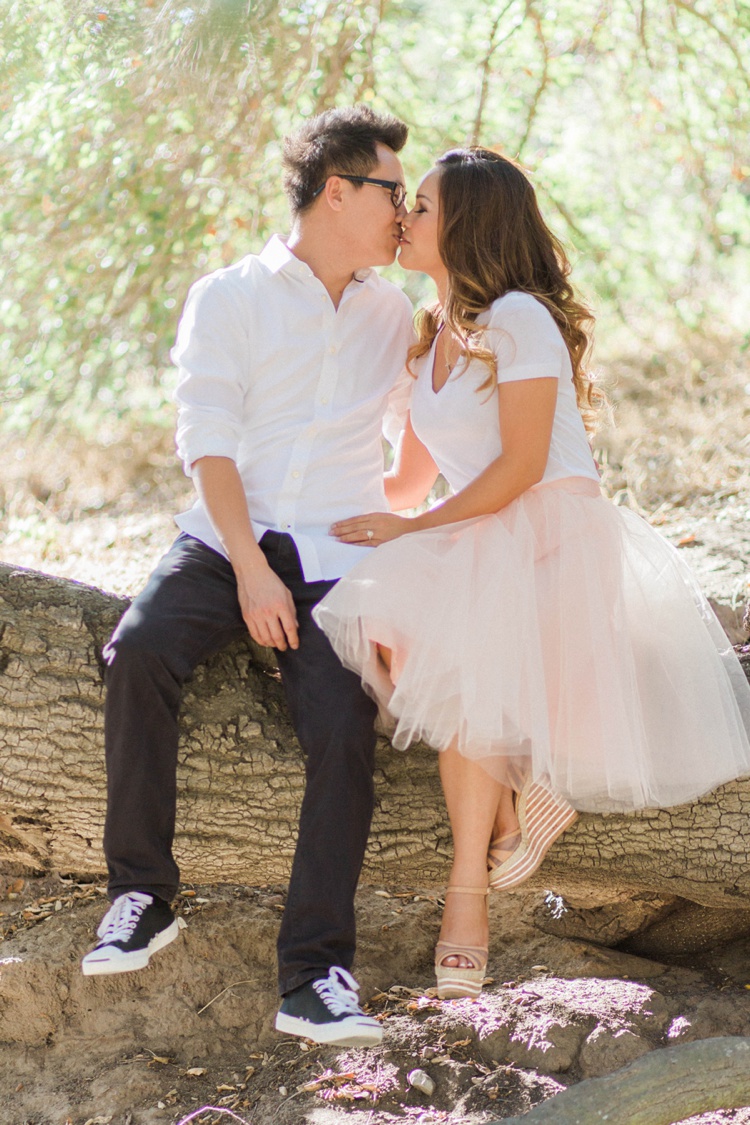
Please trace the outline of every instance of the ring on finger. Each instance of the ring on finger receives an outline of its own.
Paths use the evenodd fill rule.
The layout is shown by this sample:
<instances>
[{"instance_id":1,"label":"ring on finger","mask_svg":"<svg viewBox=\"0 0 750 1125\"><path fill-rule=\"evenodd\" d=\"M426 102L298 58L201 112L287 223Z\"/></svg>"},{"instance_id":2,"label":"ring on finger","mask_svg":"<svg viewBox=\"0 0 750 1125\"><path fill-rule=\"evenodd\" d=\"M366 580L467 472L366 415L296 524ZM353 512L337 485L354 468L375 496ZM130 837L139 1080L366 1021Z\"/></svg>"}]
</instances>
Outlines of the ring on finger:
<instances>
[{"instance_id":1,"label":"ring on finger","mask_svg":"<svg viewBox=\"0 0 750 1125\"><path fill-rule=\"evenodd\" d=\"M366 533L368 540L372 540L374 536L374 531L371 529L367 529Z\"/></svg>"}]
</instances>

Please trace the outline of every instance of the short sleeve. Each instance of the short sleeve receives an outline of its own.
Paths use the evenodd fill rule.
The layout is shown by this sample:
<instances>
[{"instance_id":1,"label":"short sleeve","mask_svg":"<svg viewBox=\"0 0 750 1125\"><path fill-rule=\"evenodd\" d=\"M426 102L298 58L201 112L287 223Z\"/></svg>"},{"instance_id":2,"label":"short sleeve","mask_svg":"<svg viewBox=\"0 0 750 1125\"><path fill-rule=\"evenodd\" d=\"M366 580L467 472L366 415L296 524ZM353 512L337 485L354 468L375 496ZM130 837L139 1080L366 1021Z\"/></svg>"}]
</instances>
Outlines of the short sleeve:
<instances>
[{"instance_id":1,"label":"short sleeve","mask_svg":"<svg viewBox=\"0 0 750 1125\"><path fill-rule=\"evenodd\" d=\"M221 456L236 460L240 439L247 374L248 343L241 319L225 283L214 274L195 283L188 294L171 357L180 372L175 397L178 407L177 448L187 475L191 475L190 465L203 456Z\"/></svg>"},{"instance_id":2,"label":"short sleeve","mask_svg":"<svg viewBox=\"0 0 750 1125\"><path fill-rule=\"evenodd\" d=\"M501 383L540 378L560 378L565 368L566 344L551 314L545 306L529 294L514 291L495 301L491 307L485 335L485 342L495 353L497 360L497 382Z\"/></svg>"}]
</instances>

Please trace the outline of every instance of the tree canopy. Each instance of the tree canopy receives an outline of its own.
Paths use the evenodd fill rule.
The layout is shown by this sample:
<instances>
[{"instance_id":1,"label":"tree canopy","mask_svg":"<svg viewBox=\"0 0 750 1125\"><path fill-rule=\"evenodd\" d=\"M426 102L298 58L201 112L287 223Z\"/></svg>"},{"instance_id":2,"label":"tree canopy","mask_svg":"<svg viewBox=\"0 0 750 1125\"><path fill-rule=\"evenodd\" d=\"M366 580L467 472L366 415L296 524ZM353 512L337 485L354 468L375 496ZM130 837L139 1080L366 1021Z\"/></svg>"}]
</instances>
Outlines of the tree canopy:
<instances>
[{"instance_id":1,"label":"tree canopy","mask_svg":"<svg viewBox=\"0 0 750 1125\"><path fill-rule=\"evenodd\" d=\"M298 119L333 105L364 101L405 118L412 136L403 158L412 190L435 154L457 144L482 143L519 159L532 174L548 221L575 249L577 279L599 310L622 319L636 336L652 337L665 327L737 332L742 323L742 278L747 276L750 193L750 8L739 0L472 0L457 5L447 0L136 0L97 4L89 0L0 1L0 289L3 413L8 423L22 426L41 416L74 417L87 410L159 412L164 400L158 388L186 289L195 278L259 248L269 234L289 224L280 185L280 141ZM392 276L419 300L422 282L395 271Z\"/></svg>"}]
</instances>

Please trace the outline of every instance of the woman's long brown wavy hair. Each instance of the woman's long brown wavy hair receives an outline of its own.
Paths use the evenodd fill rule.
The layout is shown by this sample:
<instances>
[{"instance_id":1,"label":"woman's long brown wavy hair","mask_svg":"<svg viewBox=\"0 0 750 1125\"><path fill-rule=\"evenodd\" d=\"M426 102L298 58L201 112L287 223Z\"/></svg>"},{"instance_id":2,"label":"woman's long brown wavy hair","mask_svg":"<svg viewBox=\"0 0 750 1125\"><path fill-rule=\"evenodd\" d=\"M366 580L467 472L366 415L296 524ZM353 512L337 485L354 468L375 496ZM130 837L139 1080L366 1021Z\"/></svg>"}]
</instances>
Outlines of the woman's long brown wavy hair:
<instances>
[{"instance_id":1,"label":"woman's long brown wavy hair","mask_svg":"<svg viewBox=\"0 0 750 1125\"><path fill-rule=\"evenodd\" d=\"M528 292L550 311L562 335L570 356L578 405L588 430L593 429L594 414L605 399L585 369L591 346L592 313L576 295L568 279L571 267L560 240L547 227L541 215L533 187L517 164L492 150L476 147L448 151L435 162L439 175L440 216L438 240L439 253L450 275L446 304L423 309L418 320L418 342L410 349L408 363L427 352L443 324L461 341L463 355L487 364L489 376L480 389L494 387L498 365L494 353L483 345L476 319L493 301L513 290Z\"/></svg>"}]
</instances>

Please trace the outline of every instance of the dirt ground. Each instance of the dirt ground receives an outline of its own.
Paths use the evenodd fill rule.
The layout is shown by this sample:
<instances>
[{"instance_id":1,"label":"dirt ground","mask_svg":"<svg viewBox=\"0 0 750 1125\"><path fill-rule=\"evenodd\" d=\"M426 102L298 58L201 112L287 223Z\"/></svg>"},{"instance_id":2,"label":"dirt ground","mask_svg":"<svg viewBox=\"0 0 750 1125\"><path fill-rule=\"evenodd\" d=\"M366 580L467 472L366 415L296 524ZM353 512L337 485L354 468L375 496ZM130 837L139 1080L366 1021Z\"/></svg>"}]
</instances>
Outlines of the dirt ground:
<instances>
[{"instance_id":1,"label":"dirt ground","mask_svg":"<svg viewBox=\"0 0 750 1125\"><path fill-rule=\"evenodd\" d=\"M275 1034L275 938L284 901L284 887L184 887L178 910L186 925L177 940L140 973L85 979L77 968L106 904L102 888L49 876L44 882L4 878L0 930L0 1121L6 1125L172 1125L197 1111L200 1125L230 1121L223 1108L253 1125L334 1125L344 1117L350 1125L478 1125L521 1113L580 1079L610 1073L658 1047L720 1035L750 1035L750 935L714 953L669 966L589 943L551 937L536 925L544 896L531 892L493 896L489 982L478 1001L438 1001L432 988L431 962L442 900L415 889L362 888L358 897L359 950L356 970L369 1010L384 1022L384 1044L375 1050L323 1048ZM693 1121L750 1123L750 1109L696 1117ZM414 1069L424 1071L435 1087L429 1094L415 1086Z\"/></svg>"}]
</instances>

